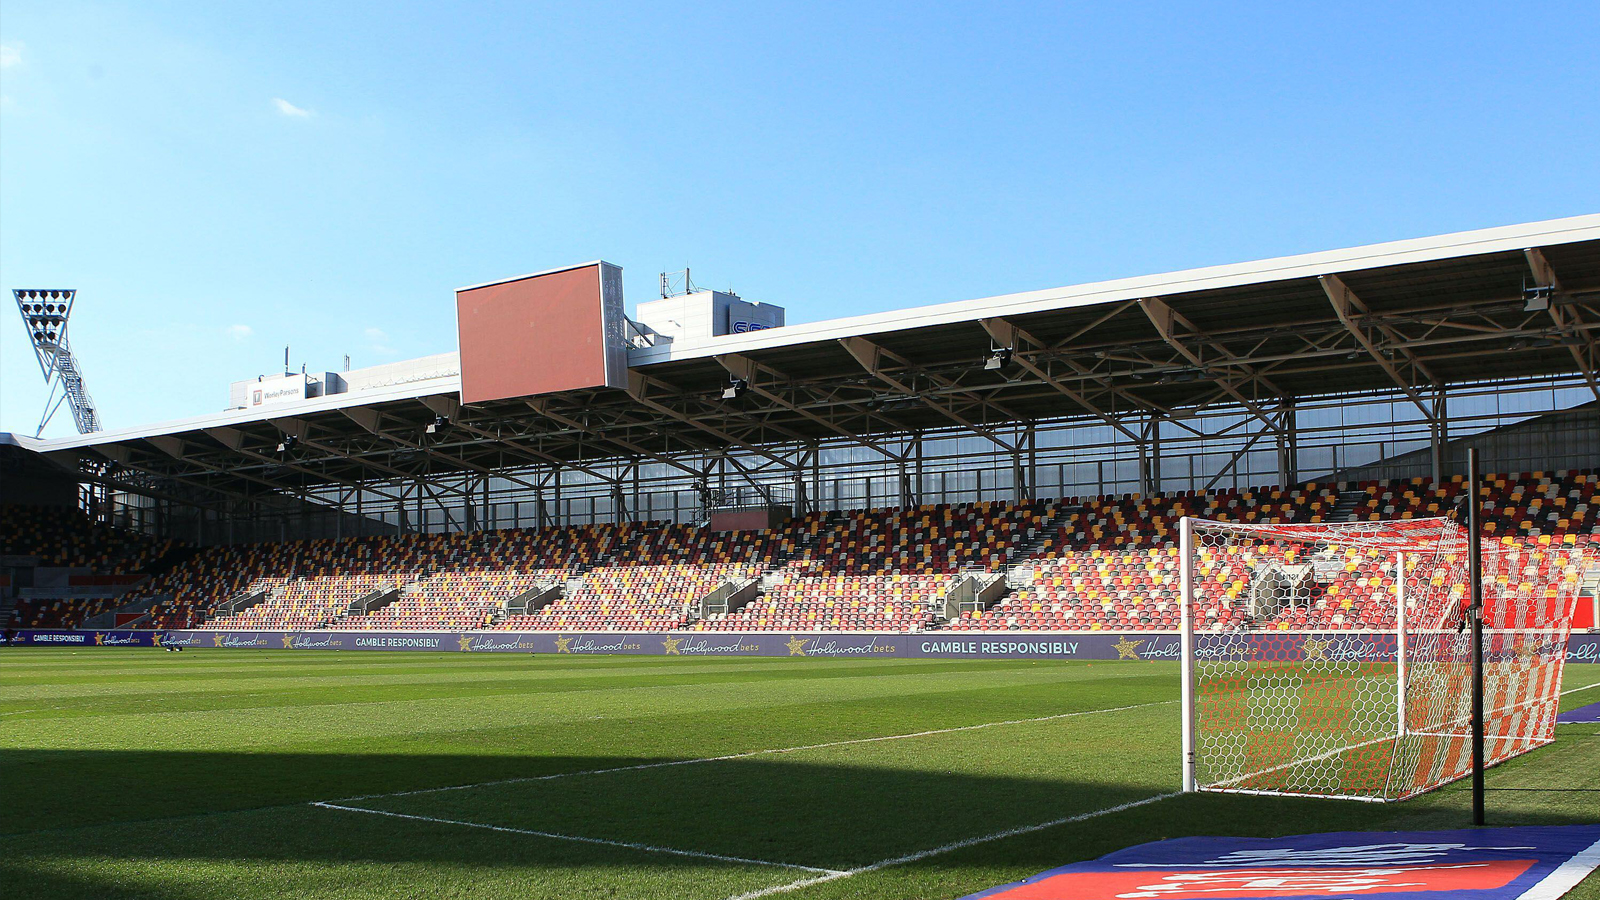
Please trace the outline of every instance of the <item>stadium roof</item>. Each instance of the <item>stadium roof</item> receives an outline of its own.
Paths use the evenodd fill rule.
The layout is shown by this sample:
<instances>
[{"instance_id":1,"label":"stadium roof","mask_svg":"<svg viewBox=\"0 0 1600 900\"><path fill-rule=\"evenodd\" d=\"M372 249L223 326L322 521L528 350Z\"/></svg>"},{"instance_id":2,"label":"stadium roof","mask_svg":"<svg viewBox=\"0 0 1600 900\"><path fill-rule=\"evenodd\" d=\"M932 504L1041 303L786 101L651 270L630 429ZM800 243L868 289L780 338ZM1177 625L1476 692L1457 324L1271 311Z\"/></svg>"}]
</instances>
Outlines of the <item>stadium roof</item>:
<instances>
[{"instance_id":1,"label":"stadium roof","mask_svg":"<svg viewBox=\"0 0 1600 900\"><path fill-rule=\"evenodd\" d=\"M1595 371L1600 362L1600 214L929 306L632 349L627 390L599 388L460 407L458 375L318 398L278 407L235 410L160 424L50 440L14 439L76 470L81 459L108 461L124 471L238 496L389 479L492 474L531 464L587 465L623 457L671 463L682 454L736 448L789 465L772 448L843 439L886 451L873 437L922 429L961 429L986 438L1002 451L1016 448L1006 426L1023 420L1076 418L1108 424L1136 438L1142 416L1183 420L1205 410L1236 408L1276 428L1273 411L1283 400L1349 392L1400 391L1431 417L1438 391L1456 383L1581 375L1600 398ZM748 385L736 399L722 399L732 376ZM442 414L450 423L429 433L427 426ZM296 439L290 452L277 451L287 434ZM998 349L1002 366L984 367Z\"/></svg>"}]
</instances>

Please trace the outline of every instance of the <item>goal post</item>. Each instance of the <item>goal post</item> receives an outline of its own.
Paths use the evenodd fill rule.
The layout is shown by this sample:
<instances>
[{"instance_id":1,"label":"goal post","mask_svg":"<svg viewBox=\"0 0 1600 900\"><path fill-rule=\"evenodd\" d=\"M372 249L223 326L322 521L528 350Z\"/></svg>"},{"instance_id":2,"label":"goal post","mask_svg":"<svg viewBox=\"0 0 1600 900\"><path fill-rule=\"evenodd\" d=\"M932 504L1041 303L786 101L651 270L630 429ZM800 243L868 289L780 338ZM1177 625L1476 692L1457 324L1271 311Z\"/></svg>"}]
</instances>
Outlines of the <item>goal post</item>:
<instances>
[{"instance_id":1,"label":"goal post","mask_svg":"<svg viewBox=\"0 0 1600 900\"><path fill-rule=\"evenodd\" d=\"M1377 801L1401 800L1461 778L1472 771L1472 645L1468 622L1468 532L1451 518L1432 518L1377 522L1290 524L1238 523L1185 518L1179 528L1183 775L1183 790L1305 795ZM1562 667L1582 561L1570 547L1485 542L1481 555L1484 603L1485 762L1491 765L1553 741Z\"/></svg>"}]
</instances>

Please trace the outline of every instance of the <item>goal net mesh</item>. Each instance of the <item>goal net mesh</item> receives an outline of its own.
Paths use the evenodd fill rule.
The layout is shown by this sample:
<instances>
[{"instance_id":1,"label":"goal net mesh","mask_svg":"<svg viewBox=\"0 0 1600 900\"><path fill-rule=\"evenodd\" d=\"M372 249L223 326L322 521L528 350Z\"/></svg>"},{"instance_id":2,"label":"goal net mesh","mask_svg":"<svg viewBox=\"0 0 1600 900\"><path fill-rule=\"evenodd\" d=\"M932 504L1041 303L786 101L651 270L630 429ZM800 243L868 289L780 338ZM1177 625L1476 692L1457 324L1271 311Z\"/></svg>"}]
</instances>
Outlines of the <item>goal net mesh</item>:
<instances>
[{"instance_id":1,"label":"goal net mesh","mask_svg":"<svg viewBox=\"0 0 1600 900\"><path fill-rule=\"evenodd\" d=\"M1471 646L1467 531L1450 518L1342 524L1265 525L1189 520L1185 638L1192 777L1196 789L1386 800L1405 799L1471 773ZM1480 553L1484 603L1485 763L1496 763L1552 741L1568 632L1584 562L1575 551L1485 541Z\"/></svg>"}]
</instances>

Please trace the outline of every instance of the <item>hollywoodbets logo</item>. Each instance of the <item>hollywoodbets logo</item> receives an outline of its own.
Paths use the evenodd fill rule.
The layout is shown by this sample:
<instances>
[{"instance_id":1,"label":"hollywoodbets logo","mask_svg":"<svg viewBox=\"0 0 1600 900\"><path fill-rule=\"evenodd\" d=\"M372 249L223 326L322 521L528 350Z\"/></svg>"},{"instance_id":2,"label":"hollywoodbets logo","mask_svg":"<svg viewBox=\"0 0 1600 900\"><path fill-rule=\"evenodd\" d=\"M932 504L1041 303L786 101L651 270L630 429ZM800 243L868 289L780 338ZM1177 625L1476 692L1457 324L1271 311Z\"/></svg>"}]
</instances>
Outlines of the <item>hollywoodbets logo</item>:
<instances>
[{"instance_id":1,"label":"hollywoodbets logo","mask_svg":"<svg viewBox=\"0 0 1600 900\"><path fill-rule=\"evenodd\" d=\"M871 638L864 643L829 637L819 637L807 638L797 636L784 641L790 656L816 656L820 657L865 656L892 654L898 653L898 646L892 642Z\"/></svg>"},{"instance_id":2,"label":"hollywoodbets logo","mask_svg":"<svg viewBox=\"0 0 1600 900\"><path fill-rule=\"evenodd\" d=\"M270 639L265 634L228 634L219 632L213 634L213 646L217 648L262 648L270 646Z\"/></svg>"},{"instance_id":3,"label":"hollywoodbets logo","mask_svg":"<svg viewBox=\"0 0 1600 900\"><path fill-rule=\"evenodd\" d=\"M643 644L623 637L619 637L598 643L594 638L577 635L558 636L555 641L557 653L592 654L635 652L643 649Z\"/></svg>"},{"instance_id":4,"label":"hollywoodbets logo","mask_svg":"<svg viewBox=\"0 0 1600 900\"><path fill-rule=\"evenodd\" d=\"M457 639L462 651L475 652L531 652L536 649L533 641L518 637L476 636L463 635Z\"/></svg>"}]
</instances>

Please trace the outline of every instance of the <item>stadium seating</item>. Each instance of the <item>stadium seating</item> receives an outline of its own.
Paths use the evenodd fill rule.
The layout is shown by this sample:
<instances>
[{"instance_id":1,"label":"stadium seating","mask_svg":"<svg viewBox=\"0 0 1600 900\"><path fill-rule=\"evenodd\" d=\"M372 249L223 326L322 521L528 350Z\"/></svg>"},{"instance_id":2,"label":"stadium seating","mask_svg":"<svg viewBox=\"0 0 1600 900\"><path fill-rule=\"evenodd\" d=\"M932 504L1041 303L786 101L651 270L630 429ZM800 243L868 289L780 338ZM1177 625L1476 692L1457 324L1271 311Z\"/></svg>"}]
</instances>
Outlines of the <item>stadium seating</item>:
<instances>
[{"instance_id":1,"label":"stadium seating","mask_svg":"<svg viewBox=\"0 0 1600 900\"><path fill-rule=\"evenodd\" d=\"M738 631L806 630L860 630L911 631L929 628L937 623L934 606L964 571L994 572L1011 562L1055 514L1054 504L1041 501L1020 504L984 503L852 512L820 520L812 540L790 561L763 580L762 595L731 614L713 616L695 624L695 629Z\"/></svg>"},{"instance_id":2,"label":"stadium seating","mask_svg":"<svg viewBox=\"0 0 1600 900\"><path fill-rule=\"evenodd\" d=\"M483 624L473 604L488 586L498 599L506 586L466 576L481 574L532 575L542 578L592 564L610 552L619 541L627 540L637 525L603 525L458 533L387 536L258 544L209 548L129 597L169 597L153 609L150 628L210 628L261 627L264 621L340 620L340 627L357 627L342 615L360 588L386 584L397 586L427 580L431 584L396 601L406 604L387 616L370 620L372 627L393 627L403 614L409 627L434 629L465 618ZM231 599L258 589L264 578L299 582L292 591L279 591L242 618L211 616L213 609ZM348 583L326 579L339 576L386 576L387 581ZM433 580L446 572L461 575L460 579Z\"/></svg>"},{"instance_id":3,"label":"stadium seating","mask_svg":"<svg viewBox=\"0 0 1600 900\"><path fill-rule=\"evenodd\" d=\"M4 505L0 507L0 555L36 557L40 566L86 569L98 574L131 574L143 571L176 545L174 541L153 538L143 534L94 522L79 510L55 507Z\"/></svg>"},{"instance_id":4,"label":"stadium seating","mask_svg":"<svg viewBox=\"0 0 1600 900\"><path fill-rule=\"evenodd\" d=\"M1436 485L1427 479L1304 486L1300 489L1092 500L1084 504L1042 549L1040 557L1019 573L1020 588L988 610L969 612L946 626L958 630L1026 630L1177 629L1177 520L1185 515L1240 522L1294 523L1327 521L1341 491L1363 491L1367 496L1351 514L1355 521L1379 521L1448 515L1457 510L1465 487L1457 477ZM1554 579L1576 577L1583 563L1580 554L1600 549L1600 523L1596 511L1597 476L1590 472L1565 472L1552 475L1491 476L1482 490L1484 536L1515 551L1516 571L1504 573L1497 582L1512 592L1548 591ZM1394 627L1394 562L1376 551L1340 550L1342 573L1315 588L1307 605L1285 609L1265 625L1290 629L1361 629ZM1265 559L1284 559L1284 549L1264 548L1232 554L1204 553L1199 564L1207 585L1220 593L1202 599L1196 627L1215 630L1242 614L1232 601L1247 587L1253 566Z\"/></svg>"},{"instance_id":5,"label":"stadium seating","mask_svg":"<svg viewBox=\"0 0 1600 900\"><path fill-rule=\"evenodd\" d=\"M507 617L495 627L510 630L667 630L684 626L698 613L698 601L725 584L747 582L800 548L801 544L816 533L817 517L803 517L779 529L755 532L717 532L685 525L646 526L622 538L613 549L611 558L583 573L570 590L549 605L530 614Z\"/></svg>"},{"instance_id":6,"label":"stadium seating","mask_svg":"<svg viewBox=\"0 0 1600 900\"><path fill-rule=\"evenodd\" d=\"M15 556L35 559L40 567L79 570L97 576L134 576L148 569L177 546L176 542L156 538L92 521L79 510L67 508L0 504L0 556ZM85 597L60 596L47 599L19 599L12 613L14 625L43 628L76 627L85 619L121 606L125 601L104 595ZM75 583L81 583L83 576L73 576Z\"/></svg>"},{"instance_id":7,"label":"stadium seating","mask_svg":"<svg viewBox=\"0 0 1600 900\"><path fill-rule=\"evenodd\" d=\"M562 570L543 570L531 572L466 569L443 572L400 587L401 598L368 614L342 617L327 627L337 630L408 630L423 631L480 629L492 626L508 601L527 591L564 577Z\"/></svg>"},{"instance_id":8,"label":"stadium seating","mask_svg":"<svg viewBox=\"0 0 1600 900\"><path fill-rule=\"evenodd\" d=\"M1460 477L1437 483L1422 479L1046 501L944 505L803 515L769 531L720 533L696 526L647 523L321 540L209 548L116 602L22 601L18 621L30 625L62 625L142 597L164 597L143 626L256 629L533 630L915 631L941 627L956 630L1169 630L1179 627L1177 524L1184 515L1251 523L1313 523L1333 520L1384 521L1453 514L1467 501ZM1490 594L1526 596L1582 574L1580 554L1600 555L1600 477L1592 472L1532 473L1487 478L1479 498L1488 546L1502 549L1489 574ZM1393 627L1394 560L1372 551L1337 549L1317 558L1319 578L1307 601L1283 608L1265 625L1288 629L1357 629ZM7 547L60 548L54 557L126 566L166 551L166 542L142 542L114 532L106 549L85 520L30 514L6 522ZM1263 561L1288 559L1285 548L1265 543L1204 552L1198 562L1205 586L1196 626L1218 629L1244 613L1238 599ZM968 573L1004 574L1012 588L997 603L942 623L942 597ZM700 600L724 585L746 587L755 582L755 597L731 612L700 616ZM522 615L505 615L506 602L538 586L565 585L555 601ZM352 602L381 589L398 589L398 598L365 614L347 614ZM230 615L214 612L231 598L264 593L266 599Z\"/></svg>"},{"instance_id":9,"label":"stadium seating","mask_svg":"<svg viewBox=\"0 0 1600 900\"><path fill-rule=\"evenodd\" d=\"M85 619L116 608L126 602L120 598L91 598L29 599L18 599L13 612L15 626L29 628L76 628Z\"/></svg>"},{"instance_id":10,"label":"stadium seating","mask_svg":"<svg viewBox=\"0 0 1600 900\"><path fill-rule=\"evenodd\" d=\"M577 587L555 602L531 615L509 617L501 626L506 629L541 630L645 631L668 630L682 626L693 615L698 600L729 581L748 580L756 569L738 564L689 565L685 564L611 566L587 573Z\"/></svg>"}]
</instances>

